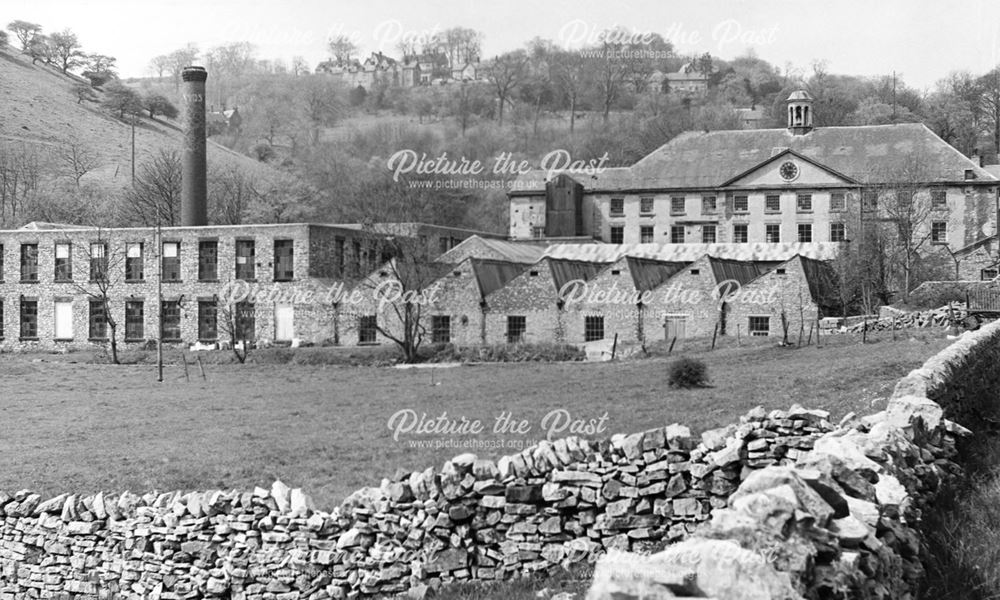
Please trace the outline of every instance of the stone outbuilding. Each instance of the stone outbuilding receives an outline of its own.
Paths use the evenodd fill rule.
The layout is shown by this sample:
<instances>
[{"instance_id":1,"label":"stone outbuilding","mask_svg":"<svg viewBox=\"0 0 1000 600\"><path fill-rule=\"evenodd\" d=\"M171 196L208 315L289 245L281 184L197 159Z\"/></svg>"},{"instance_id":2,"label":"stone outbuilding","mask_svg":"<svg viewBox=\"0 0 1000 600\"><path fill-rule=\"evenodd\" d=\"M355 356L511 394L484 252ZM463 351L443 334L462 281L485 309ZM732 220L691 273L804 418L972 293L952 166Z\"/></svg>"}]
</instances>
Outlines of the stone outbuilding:
<instances>
[{"instance_id":1,"label":"stone outbuilding","mask_svg":"<svg viewBox=\"0 0 1000 600\"><path fill-rule=\"evenodd\" d=\"M726 299L730 293L760 276L766 269L766 264L754 262L720 259L706 255L686 266L664 282L653 289L649 296L650 302L645 310L644 331L647 341L682 339L702 336L736 334L734 324L728 313L730 308Z\"/></svg>"},{"instance_id":2,"label":"stone outbuilding","mask_svg":"<svg viewBox=\"0 0 1000 600\"><path fill-rule=\"evenodd\" d=\"M796 342L800 334L807 335L818 326L818 319L827 316L839 316L838 306L839 302L836 272L828 263L797 256L769 270L732 293L727 303L727 320L738 328L744 336L779 336ZM734 333L730 325L730 336Z\"/></svg>"},{"instance_id":3,"label":"stone outbuilding","mask_svg":"<svg viewBox=\"0 0 1000 600\"><path fill-rule=\"evenodd\" d=\"M427 325L431 334L429 339L430 343L450 343L463 346L486 344L486 314L489 308L487 298L527 270L529 265L501 260L466 258L443 274L431 287L435 290L427 310Z\"/></svg>"},{"instance_id":4,"label":"stone outbuilding","mask_svg":"<svg viewBox=\"0 0 1000 600\"><path fill-rule=\"evenodd\" d=\"M596 331L596 322L591 322L589 331L586 316L567 312L559 292L572 282L578 281L589 282L607 264L544 258L529 267L502 287L486 296L486 332L485 339L487 343L547 342L564 343L578 343L605 338L605 331Z\"/></svg>"},{"instance_id":5,"label":"stone outbuilding","mask_svg":"<svg viewBox=\"0 0 1000 600\"><path fill-rule=\"evenodd\" d=\"M581 334L584 338L613 339L617 334L619 343L644 342L645 336L647 305L653 290L689 264L685 262L675 262L633 257L622 257L604 268L589 281L572 284L563 292L564 309L568 326L583 323L583 331L570 330L570 339L575 339ZM599 332L603 334L601 338L595 338Z\"/></svg>"}]
</instances>

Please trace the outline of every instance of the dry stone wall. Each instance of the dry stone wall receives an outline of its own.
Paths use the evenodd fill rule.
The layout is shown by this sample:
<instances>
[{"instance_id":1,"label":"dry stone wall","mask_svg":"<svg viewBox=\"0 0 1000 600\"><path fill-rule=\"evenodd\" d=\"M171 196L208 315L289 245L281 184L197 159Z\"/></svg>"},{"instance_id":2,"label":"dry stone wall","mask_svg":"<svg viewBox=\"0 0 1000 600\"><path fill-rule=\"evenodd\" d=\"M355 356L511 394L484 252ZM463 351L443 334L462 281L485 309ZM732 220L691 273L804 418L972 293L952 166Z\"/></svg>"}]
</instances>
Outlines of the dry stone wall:
<instances>
[{"instance_id":1,"label":"dry stone wall","mask_svg":"<svg viewBox=\"0 0 1000 600\"><path fill-rule=\"evenodd\" d=\"M921 514L945 483L960 471L955 462L958 439L969 431L946 419L939 401L966 407L994 388L999 376L986 368L1000 356L999 323L968 335L900 383L886 412L831 424L827 412L794 407L786 411L753 410L733 425L694 436L681 424L595 441L572 437L540 444L495 462L466 454L421 472L401 473L376 487L359 490L331 512L317 511L306 494L276 481L270 490L68 496L45 499L28 491L0 495L0 600L19 598L215 598L277 600L346 598L407 592L414 597L452 581L503 579L599 559L591 598L682 595L724 598L907 598L921 580L919 525Z\"/></svg>"},{"instance_id":2,"label":"dry stone wall","mask_svg":"<svg viewBox=\"0 0 1000 600\"><path fill-rule=\"evenodd\" d=\"M658 553L643 555L613 551L599 559L588 599L653 597L712 597L720 599L749 599L852 598L895 599L916 597L923 577L921 519L941 491L961 472L959 446L973 432L948 418L972 425L988 423L996 413L1000 374L994 367L1000 359L1000 322L967 334L899 382L885 411L862 417L847 416L837 429L824 434L792 466L771 466L749 473L723 507L712 512L711 519L682 541Z\"/></svg>"},{"instance_id":3,"label":"dry stone wall","mask_svg":"<svg viewBox=\"0 0 1000 600\"><path fill-rule=\"evenodd\" d=\"M85 596L162 598L219 597L256 599L339 598L417 590L455 580L506 578L595 558L610 548L646 551L685 537L726 502L748 470L770 465L793 463L811 449L815 440L832 429L825 412L794 408L788 411L752 411L737 425L693 437L686 427L674 425L598 442L572 437L539 445L495 462L466 454L445 463L442 469L405 474L356 493L331 513L316 511L305 493L276 482L270 490L79 496L65 495L45 500L27 491L0 496L4 519L0 535L0 598Z\"/></svg>"}]
</instances>

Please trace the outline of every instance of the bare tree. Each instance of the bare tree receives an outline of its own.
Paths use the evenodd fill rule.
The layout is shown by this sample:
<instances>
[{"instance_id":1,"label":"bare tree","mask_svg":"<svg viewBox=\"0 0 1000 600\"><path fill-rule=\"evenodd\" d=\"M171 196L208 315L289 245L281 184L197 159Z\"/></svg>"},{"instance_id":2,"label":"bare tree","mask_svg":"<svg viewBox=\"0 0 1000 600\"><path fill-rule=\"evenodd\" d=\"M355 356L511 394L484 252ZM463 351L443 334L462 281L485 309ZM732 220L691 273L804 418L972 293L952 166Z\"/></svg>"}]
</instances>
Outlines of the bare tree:
<instances>
[{"instance_id":1,"label":"bare tree","mask_svg":"<svg viewBox=\"0 0 1000 600\"><path fill-rule=\"evenodd\" d=\"M300 96L304 120L308 125L311 142L314 146L319 142L319 138L322 128L332 126L342 113L343 105L333 81L325 77L319 76L311 76L300 79Z\"/></svg>"},{"instance_id":2,"label":"bare tree","mask_svg":"<svg viewBox=\"0 0 1000 600\"><path fill-rule=\"evenodd\" d=\"M50 37L39 34L33 37L29 43L27 52L32 57L32 64L36 64L40 61L44 64L48 65L53 63L55 59L55 53L54 48Z\"/></svg>"},{"instance_id":3,"label":"bare tree","mask_svg":"<svg viewBox=\"0 0 1000 600\"><path fill-rule=\"evenodd\" d=\"M483 33L470 28L454 27L446 30L438 37L440 41L442 50L447 57L449 66L453 67L478 61L481 51Z\"/></svg>"},{"instance_id":4,"label":"bare tree","mask_svg":"<svg viewBox=\"0 0 1000 600\"><path fill-rule=\"evenodd\" d=\"M309 67L304 57L298 55L293 57L291 67L291 71L294 76L306 75L310 73Z\"/></svg>"},{"instance_id":5,"label":"bare tree","mask_svg":"<svg viewBox=\"0 0 1000 600\"><path fill-rule=\"evenodd\" d=\"M388 178L371 177L359 190L350 215L362 223L362 231L368 239L359 241L351 252L354 262L353 270L357 275L354 289L360 291L365 302L364 307L354 307L359 339L362 332L377 333L397 346L406 362L417 362L421 348L430 338L432 321L427 309L434 296L437 282L452 266L436 261L439 244L413 230L410 224L433 221L434 215L441 216L438 197L420 192ZM352 323L345 323L344 331L351 329ZM443 217L436 222L448 222Z\"/></svg>"},{"instance_id":6,"label":"bare tree","mask_svg":"<svg viewBox=\"0 0 1000 600\"><path fill-rule=\"evenodd\" d=\"M171 119L177 118L179 114L178 110L170 100L161 94L155 93L151 93L142 97L141 101L144 109L152 120L158 114Z\"/></svg>"},{"instance_id":7,"label":"bare tree","mask_svg":"<svg viewBox=\"0 0 1000 600\"><path fill-rule=\"evenodd\" d=\"M92 85L84 83L80 83L73 86L73 90L77 98L77 103L81 104L85 101L93 102L97 100L97 97Z\"/></svg>"},{"instance_id":8,"label":"bare tree","mask_svg":"<svg viewBox=\"0 0 1000 600\"><path fill-rule=\"evenodd\" d=\"M166 55L160 55L151 59L149 67L151 71L156 73L158 81L162 81L164 72L169 71L171 59Z\"/></svg>"},{"instance_id":9,"label":"bare tree","mask_svg":"<svg viewBox=\"0 0 1000 600\"><path fill-rule=\"evenodd\" d=\"M176 226L180 210L181 182L181 163L179 154L175 151L162 150L150 161L146 161L141 165L134 184L124 192L122 200L123 217L126 221L146 226L153 226L159 223L163 226Z\"/></svg>"},{"instance_id":10,"label":"bare tree","mask_svg":"<svg viewBox=\"0 0 1000 600\"><path fill-rule=\"evenodd\" d=\"M214 212L214 222L220 224L242 224L248 216L253 206L261 198L261 193L257 188L257 183L253 177L241 168L233 165L213 168L209 179L210 183L209 195Z\"/></svg>"},{"instance_id":11,"label":"bare tree","mask_svg":"<svg viewBox=\"0 0 1000 600\"><path fill-rule=\"evenodd\" d=\"M226 339L229 347L240 364L244 364L256 342L252 325L255 321L253 304L245 301L238 302L233 299L221 299L216 302L216 322L220 336Z\"/></svg>"},{"instance_id":12,"label":"bare tree","mask_svg":"<svg viewBox=\"0 0 1000 600\"><path fill-rule=\"evenodd\" d=\"M76 256L90 270L87 283L78 283L74 280L74 287L89 298L92 303L96 304L101 312L95 323L98 328L90 337L94 339L107 339L110 347L112 362L120 365L117 341L118 322L111 308L111 299L115 294L114 290L124 281L126 254L124 244L116 244L106 230L97 229L95 238L88 243L78 245ZM105 327L110 331L101 331ZM68 278L73 279L71 273Z\"/></svg>"},{"instance_id":13,"label":"bare tree","mask_svg":"<svg viewBox=\"0 0 1000 600\"><path fill-rule=\"evenodd\" d=\"M516 50L502 55L495 58L487 64L486 69L487 78L492 85L498 102L498 125L502 126L505 106L509 103L514 90L521 82L525 74L529 59L525 50Z\"/></svg>"},{"instance_id":14,"label":"bare tree","mask_svg":"<svg viewBox=\"0 0 1000 600\"><path fill-rule=\"evenodd\" d=\"M79 188L82 177L99 166L101 161L100 155L89 146L78 139L71 138L68 143L59 147L56 151L56 157L66 174L73 179L75 185Z\"/></svg>"},{"instance_id":15,"label":"bare tree","mask_svg":"<svg viewBox=\"0 0 1000 600\"><path fill-rule=\"evenodd\" d=\"M371 223L364 224L363 231L371 236L363 246L365 257L361 260L374 268L357 282L355 289L361 291L371 312L367 315L359 315L358 329L369 327L396 345L407 363L418 362L420 349L429 338L430 324L426 311L436 283L451 266L435 262L428 243L399 229L396 223Z\"/></svg>"},{"instance_id":16,"label":"bare tree","mask_svg":"<svg viewBox=\"0 0 1000 600\"><path fill-rule=\"evenodd\" d=\"M49 36L53 55L56 63L64 75L71 69L84 64L84 54L76 34L69 29L63 31L58 33L54 33Z\"/></svg>"},{"instance_id":17,"label":"bare tree","mask_svg":"<svg viewBox=\"0 0 1000 600\"><path fill-rule=\"evenodd\" d=\"M17 38L21 45L21 51L27 52L33 39L41 33L42 27L37 24L21 20L16 20L11 22L7 26L7 30L11 31Z\"/></svg>"},{"instance_id":18,"label":"bare tree","mask_svg":"<svg viewBox=\"0 0 1000 600\"><path fill-rule=\"evenodd\" d=\"M339 35L332 38L328 43L328 48L333 58L340 64L346 64L354 57L358 50L357 46L347 35Z\"/></svg>"},{"instance_id":19,"label":"bare tree","mask_svg":"<svg viewBox=\"0 0 1000 600\"><path fill-rule=\"evenodd\" d=\"M626 83L635 69L635 62L629 47L625 44L617 41L620 37L613 31L607 31L603 36L594 58L590 62L590 68L598 95L598 99L602 108L603 120L608 121L611 109L623 93Z\"/></svg>"},{"instance_id":20,"label":"bare tree","mask_svg":"<svg viewBox=\"0 0 1000 600\"><path fill-rule=\"evenodd\" d=\"M569 51L561 51L552 55L551 62L551 72L558 90L569 105L570 115L570 134L574 132L575 128L576 112L582 95L586 87L587 69L587 62L581 53Z\"/></svg>"},{"instance_id":21,"label":"bare tree","mask_svg":"<svg viewBox=\"0 0 1000 600\"><path fill-rule=\"evenodd\" d=\"M979 78L978 82L981 93L981 100L982 112L989 127L992 137L995 151L1000 153L1000 66Z\"/></svg>"},{"instance_id":22,"label":"bare tree","mask_svg":"<svg viewBox=\"0 0 1000 600\"><path fill-rule=\"evenodd\" d=\"M167 55L167 67L173 78L175 85L175 90L179 92L181 80L181 76L184 68L193 64L198 55L198 50L195 45L189 44L188 46L174 51Z\"/></svg>"},{"instance_id":23,"label":"bare tree","mask_svg":"<svg viewBox=\"0 0 1000 600\"><path fill-rule=\"evenodd\" d=\"M38 151L34 147L23 144L0 144L0 225L7 229L19 224L18 220L28 209L31 201L38 192L42 177L42 166Z\"/></svg>"},{"instance_id":24,"label":"bare tree","mask_svg":"<svg viewBox=\"0 0 1000 600\"><path fill-rule=\"evenodd\" d=\"M454 91L451 98L452 114L458 118L464 138L468 127L473 116L483 114L488 107L488 91L483 89L483 84L464 81L455 86L449 86L449 91ZM421 110L421 121L423 115Z\"/></svg>"},{"instance_id":25,"label":"bare tree","mask_svg":"<svg viewBox=\"0 0 1000 600\"><path fill-rule=\"evenodd\" d=\"M891 303L897 274L895 264L890 258L890 245L891 224L880 219L876 191L869 190L866 198L852 196L842 217L845 228L845 241L833 266L839 278L839 299L843 307L845 317L852 306L857 305L864 314L873 314L879 306Z\"/></svg>"},{"instance_id":26,"label":"bare tree","mask_svg":"<svg viewBox=\"0 0 1000 600\"><path fill-rule=\"evenodd\" d=\"M126 85L118 81L113 81L106 86L104 98L102 101L102 105L118 115L118 119L125 119L126 115L136 115L142 112L143 108L142 99L138 92Z\"/></svg>"},{"instance_id":27,"label":"bare tree","mask_svg":"<svg viewBox=\"0 0 1000 600\"><path fill-rule=\"evenodd\" d=\"M892 167L871 175L866 192L873 199L877 198L878 205L871 215L874 221L889 226L881 228L888 252L887 258L902 275L900 284L902 300L907 300L920 265L922 252L931 244L933 234L931 219L933 209L931 199L925 188L929 180L927 167L919 158L905 158Z\"/></svg>"}]
</instances>

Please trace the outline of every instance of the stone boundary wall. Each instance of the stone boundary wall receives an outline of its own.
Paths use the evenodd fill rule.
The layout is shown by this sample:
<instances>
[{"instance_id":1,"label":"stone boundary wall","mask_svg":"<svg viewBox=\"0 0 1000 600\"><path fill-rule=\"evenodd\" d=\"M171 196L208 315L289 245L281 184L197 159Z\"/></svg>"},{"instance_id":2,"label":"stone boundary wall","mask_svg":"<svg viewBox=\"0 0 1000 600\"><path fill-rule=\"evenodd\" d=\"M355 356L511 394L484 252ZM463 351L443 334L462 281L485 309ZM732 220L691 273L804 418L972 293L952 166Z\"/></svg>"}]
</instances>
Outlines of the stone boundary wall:
<instances>
[{"instance_id":1,"label":"stone boundary wall","mask_svg":"<svg viewBox=\"0 0 1000 600\"><path fill-rule=\"evenodd\" d=\"M401 474L375 488L362 488L329 513L315 510L307 494L276 481L270 490L68 496L45 499L26 490L0 496L0 598L214 598L280 600L345 598L406 592L415 597L451 581L504 579L599 559L591 596L598 599L644 586L642 593L706 595L747 598L851 597L902 598L917 588L920 576L919 514L947 479L957 474L956 439L969 431L943 418L942 408L931 399L964 407L999 383L986 367L1000 354L999 322L967 335L900 382L886 412L830 424L827 412L794 407L786 411L753 410L735 424L694 437L685 426L671 425L596 442L573 437L538 445L494 462L467 453L426 471Z\"/></svg>"},{"instance_id":2,"label":"stone boundary wall","mask_svg":"<svg viewBox=\"0 0 1000 600\"><path fill-rule=\"evenodd\" d=\"M998 410L995 403L1000 387L1000 322L995 322L978 331L968 333L899 381L885 410L865 417L847 416L836 429L815 440L812 450L799 458L794 466L774 466L749 473L721 510L712 511L711 520L686 539L650 556L612 550L599 558L588 600L639 597L712 597L720 599L878 598L893 599L916 597L923 579L921 516L951 479L961 474L957 442L973 432L948 419L960 420L976 429Z\"/></svg>"}]
</instances>

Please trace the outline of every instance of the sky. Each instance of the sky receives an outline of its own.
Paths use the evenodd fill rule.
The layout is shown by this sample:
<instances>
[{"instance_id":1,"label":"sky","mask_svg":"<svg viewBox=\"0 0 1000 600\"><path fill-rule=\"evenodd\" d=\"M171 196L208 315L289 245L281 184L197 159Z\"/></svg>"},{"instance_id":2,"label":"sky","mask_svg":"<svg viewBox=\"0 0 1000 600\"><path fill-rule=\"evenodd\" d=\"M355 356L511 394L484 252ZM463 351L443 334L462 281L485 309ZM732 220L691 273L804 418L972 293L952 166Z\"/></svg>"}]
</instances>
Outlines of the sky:
<instances>
[{"instance_id":1,"label":"sky","mask_svg":"<svg viewBox=\"0 0 1000 600\"><path fill-rule=\"evenodd\" d=\"M147 76L150 58L193 43L202 51L227 42L248 41L256 46L259 58L281 58L288 64L294 56L303 56L312 67L327 57L326 42L335 35L348 35L366 52L381 51L397 56L396 44L404 37L420 39L457 25L483 32L483 59L523 46L535 36L550 39L565 47L581 47L601 31L616 26L636 34L657 33L671 40L679 54L710 54L728 60L752 51L781 69L791 66L808 75L815 60L825 61L828 72L867 76L896 74L912 87L927 89L956 69L982 74L1000 62L1000 3L995 0L966 0L946 3L938 0L693 0L558 1L520 0L366 0L362 3L331 0L34 0L28 2L0 2L0 21L26 20L41 24L45 33L72 28L86 51L116 56L122 77Z\"/></svg>"}]
</instances>

